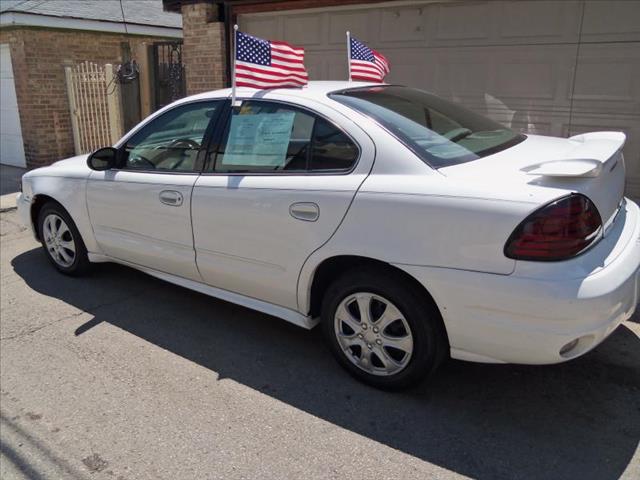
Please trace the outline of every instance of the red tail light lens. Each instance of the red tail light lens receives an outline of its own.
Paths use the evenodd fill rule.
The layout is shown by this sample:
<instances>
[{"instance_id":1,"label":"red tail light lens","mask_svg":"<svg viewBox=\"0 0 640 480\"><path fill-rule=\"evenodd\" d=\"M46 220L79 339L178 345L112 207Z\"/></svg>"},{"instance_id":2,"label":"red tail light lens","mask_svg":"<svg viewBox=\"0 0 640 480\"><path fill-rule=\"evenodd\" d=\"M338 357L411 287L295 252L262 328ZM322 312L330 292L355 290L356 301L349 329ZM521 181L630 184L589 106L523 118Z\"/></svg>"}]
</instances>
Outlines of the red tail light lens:
<instances>
[{"instance_id":1,"label":"red tail light lens","mask_svg":"<svg viewBox=\"0 0 640 480\"><path fill-rule=\"evenodd\" d=\"M600 237L602 233L602 223L600 215L596 207L586 196L579 194L572 194L543 207L526 218L511 235L505 246L505 255L510 258L521 260L544 261L557 261L569 259L583 252L595 243Z\"/></svg>"}]
</instances>

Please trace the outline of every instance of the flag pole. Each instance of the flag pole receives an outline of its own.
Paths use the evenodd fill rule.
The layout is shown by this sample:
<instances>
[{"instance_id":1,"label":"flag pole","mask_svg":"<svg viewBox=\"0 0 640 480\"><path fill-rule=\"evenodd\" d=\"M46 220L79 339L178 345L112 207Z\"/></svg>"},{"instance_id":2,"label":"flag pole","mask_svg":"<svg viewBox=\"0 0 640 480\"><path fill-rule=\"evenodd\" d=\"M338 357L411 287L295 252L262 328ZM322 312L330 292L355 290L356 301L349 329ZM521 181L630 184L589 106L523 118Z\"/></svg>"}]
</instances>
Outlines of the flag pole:
<instances>
[{"instance_id":1,"label":"flag pole","mask_svg":"<svg viewBox=\"0 0 640 480\"><path fill-rule=\"evenodd\" d=\"M349 81L352 81L351 74L351 48L350 33L348 30L346 33L347 38L348 64L348 69Z\"/></svg>"},{"instance_id":2,"label":"flag pole","mask_svg":"<svg viewBox=\"0 0 640 480\"><path fill-rule=\"evenodd\" d=\"M232 95L231 104L232 110L235 105L236 93L236 76L235 72L236 66L236 50L237 46L236 45L238 26L237 24L234 24L233 30L232 47Z\"/></svg>"}]
</instances>

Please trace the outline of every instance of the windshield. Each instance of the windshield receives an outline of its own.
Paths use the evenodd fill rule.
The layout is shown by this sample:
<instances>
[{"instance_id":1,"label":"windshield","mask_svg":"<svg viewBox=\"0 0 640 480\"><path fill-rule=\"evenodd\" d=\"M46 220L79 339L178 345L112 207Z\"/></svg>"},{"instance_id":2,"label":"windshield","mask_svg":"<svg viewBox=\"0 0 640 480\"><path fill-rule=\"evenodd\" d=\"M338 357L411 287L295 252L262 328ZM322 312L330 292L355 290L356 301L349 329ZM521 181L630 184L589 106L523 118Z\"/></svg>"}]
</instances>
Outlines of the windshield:
<instances>
[{"instance_id":1,"label":"windshield","mask_svg":"<svg viewBox=\"0 0 640 480\"><path fill-rule=\"evenodd\" d=\"M504 150L524 140L526 136L513 131L494 121L438 97L416 89L399 86L377 86L344 90L328 95L333 99L350 107L374 119L408 147L424 161L436 169L470 161Z\"/></svg>"}]
</instances>

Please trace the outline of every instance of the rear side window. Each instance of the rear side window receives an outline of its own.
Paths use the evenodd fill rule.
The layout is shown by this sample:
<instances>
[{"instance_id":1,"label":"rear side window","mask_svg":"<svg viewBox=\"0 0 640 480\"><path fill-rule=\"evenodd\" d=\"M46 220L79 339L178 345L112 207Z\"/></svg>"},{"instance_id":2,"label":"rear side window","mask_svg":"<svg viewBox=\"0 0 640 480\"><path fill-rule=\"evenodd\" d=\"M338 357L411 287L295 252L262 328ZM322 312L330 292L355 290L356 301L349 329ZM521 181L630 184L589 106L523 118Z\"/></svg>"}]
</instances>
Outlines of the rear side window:
<instances>
[{"instance_id":1,"label":"rear side window","mask_svg":"<svg viewBox=\"0 0 640 480\"><path fill-rule=\"evenodd\" d=\"M358 158L358 148L346 134L327 121L318 117L307 111L276 102L258 101L244 101L239 109L235 109L227 125L223 141L216 157L214 171L222 173L304 173L313 171L349 170Z\"/></svg>"},{"instance_id":2,"label":"rear side window","mask_svg":"<svg viewBox=\"0 0 640 480\"><path fill-rule=\"evenodd\" d=\"M523 141L526 137L503 126L489 119L441 98L422 91L406 87L381 85L381 86L349 89L329 94L331 98L375 120L409 148L424 161L436 169L470 161L505 150Z\"/></svg>"},{"instance_id":3,"label":"rear side window","mask_svg":"<svg viewBox=\"0 0 640 480\"><path fill-rule=\"evenodd\" d=\"M314 171L331 170L345 170L350 169L357 159L358 155L358 149L346 134L335 127L323 119L317 119L315 124L311 159L310 170Z\"/></svg>"}]
</instances>

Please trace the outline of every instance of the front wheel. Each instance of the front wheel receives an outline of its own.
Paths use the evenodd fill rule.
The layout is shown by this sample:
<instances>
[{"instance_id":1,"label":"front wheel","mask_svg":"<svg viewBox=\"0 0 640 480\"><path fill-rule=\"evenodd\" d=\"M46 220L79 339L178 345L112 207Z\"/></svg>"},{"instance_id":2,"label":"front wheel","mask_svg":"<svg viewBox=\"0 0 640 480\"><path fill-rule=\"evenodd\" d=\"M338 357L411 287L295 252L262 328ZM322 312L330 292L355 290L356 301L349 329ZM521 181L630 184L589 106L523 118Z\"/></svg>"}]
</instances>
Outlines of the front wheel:
<instances>
[{"instance_id":1,"label":"front wheel","mask_svg":"<svg viewBox=\"0 0 640 480\"><path fill-rule=\"evenodd\" d=\"M439 311L427 295L399 274L375 269L363 269L346 273L330 286L323 301L322 316L323 332L332 352L340 364L354 377L377 388L396 389L408 387L419 382L435 369L446 355L448 344Z\"/></svg>"},{"instance_id":2,"label":"front wheel","mask_svg":"<svg viewBox=\"0 0 640 480\"><path fill-rule=\"evenodd\" d=\"M61 272L68 275L79 275L85 272L89 266L89 262L86 248L74 222L64 208L56 203L50 202L43 206L38 215L39 236L46 254L51 263Z\"/></svg>"}]
</instances>

